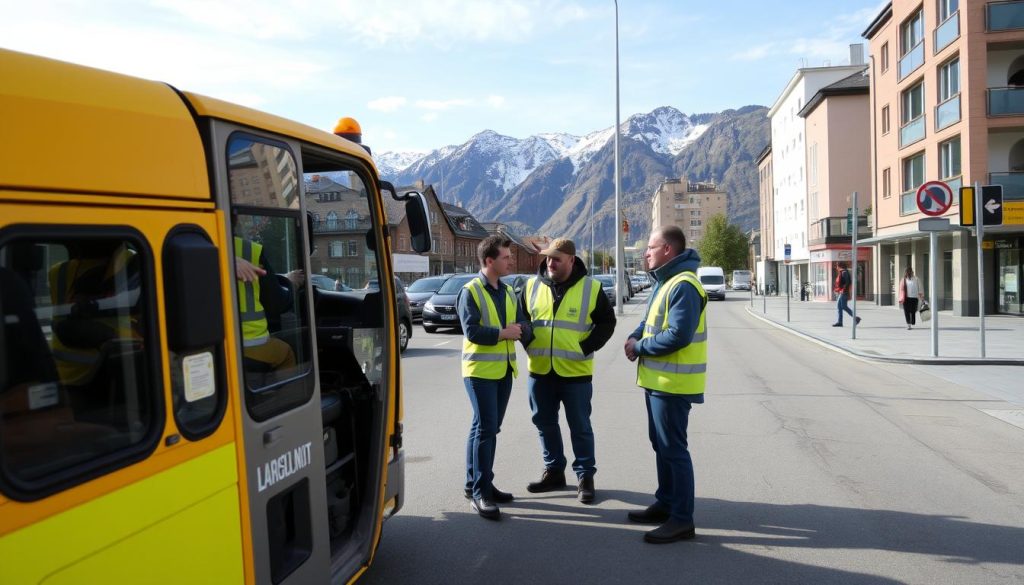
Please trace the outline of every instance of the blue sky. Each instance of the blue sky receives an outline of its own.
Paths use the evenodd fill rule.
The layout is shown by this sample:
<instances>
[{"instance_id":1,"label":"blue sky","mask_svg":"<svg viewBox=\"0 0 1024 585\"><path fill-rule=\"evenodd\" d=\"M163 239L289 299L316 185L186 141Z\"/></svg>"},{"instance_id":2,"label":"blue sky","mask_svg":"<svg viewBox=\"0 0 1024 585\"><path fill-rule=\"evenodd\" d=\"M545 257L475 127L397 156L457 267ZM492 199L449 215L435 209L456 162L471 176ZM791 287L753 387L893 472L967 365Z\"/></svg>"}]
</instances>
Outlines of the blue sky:
<instances>
[{"instance_id":1,"label":"blue sky","mask_svg":"<svg viewBox=\"0 0 1024 585\"><path fill-rule=\"evenodd\" d=\"M485 128L520 138L541 132L588 133L614 124L614 3L610 0L293 0L9 0L0 19L0 46L168 82L184 89L233 101L329 130L340 116L354 116L363 126L364 140L377 151L426 150L461 142ZM751 104L771 105L797 67L847 64L850 43L866 42L859 36L885 3L878 0L790 0L785 2L656 0L619 1L621 118L668 104L688 113L719 111Z\"/></svg>"}]
</instances>

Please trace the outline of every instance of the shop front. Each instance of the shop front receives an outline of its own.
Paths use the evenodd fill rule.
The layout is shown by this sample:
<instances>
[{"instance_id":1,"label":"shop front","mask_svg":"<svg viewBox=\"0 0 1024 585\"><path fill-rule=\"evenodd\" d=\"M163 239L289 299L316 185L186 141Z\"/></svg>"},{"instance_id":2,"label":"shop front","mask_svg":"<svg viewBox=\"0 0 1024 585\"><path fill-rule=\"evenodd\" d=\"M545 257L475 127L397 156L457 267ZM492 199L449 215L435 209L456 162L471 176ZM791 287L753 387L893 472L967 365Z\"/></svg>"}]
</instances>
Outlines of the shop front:
<instances>
[{"instance_id":1,"label":"shop front","mask_svg":"<svg viewBox=\"0 0 1024 585\"><path fill-rule=\"evenodd\" d=\"M1012 314L1023 315L1021 294L1024 269L1022 249L1024 245L1024 237L1009 237L995 240L994 244L996 261L996 312L1004 314Z\"/></svg>"},{"instance_id":2,"label":"shop front","mask_svg":"<svg viewBox=\"0 0 1024 585\"><path fill-rule=\"evenodd\" d=\"M836 278L840 271L840 264L844 264L852 270L852 256L851 251L849 247L845 249L835 248L820 250L811 250L810 255L810 283L812 300L827 302L834 300L833 286ZM858 260L856 280L857 299L864 300L874 298L874 293L869 289L871 280L866 275L871 274L871 248L858 246Z\"/></svg>"}]
</instances>

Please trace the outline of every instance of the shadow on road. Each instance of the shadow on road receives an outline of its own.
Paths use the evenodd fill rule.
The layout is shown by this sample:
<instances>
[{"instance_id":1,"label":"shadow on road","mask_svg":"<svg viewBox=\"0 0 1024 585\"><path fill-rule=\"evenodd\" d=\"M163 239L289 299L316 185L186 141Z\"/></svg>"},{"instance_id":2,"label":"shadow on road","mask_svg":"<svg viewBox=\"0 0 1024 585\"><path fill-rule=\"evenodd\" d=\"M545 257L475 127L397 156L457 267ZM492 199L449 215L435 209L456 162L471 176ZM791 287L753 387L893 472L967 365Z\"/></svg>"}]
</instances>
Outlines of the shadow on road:
<instances>
[{"instance_id":1,"label":"shadow on road","mask_svg":"<svg viewBox=\"0 0 1024 585\"><path fill-rule=\"evenodd\" d=\"M424 348L408 347L402 355L403 358L418 357L424 357L447 356L461 353L461 346L456 346L454 347L434 347Z\"/></svg>"},{"instance_id":2,"label":"shadow on road","mask_svg":"<svg viewBox=\"0 0 1024 585\"><path fill-rule=\"evenodd\" d=\"M966 564L990 563L1019 564L1024 529L971 522L958 517L917 514L890 510L868 510L804 504L788 505L740 502L705 498L698 499L698 537L693 541L658 546L642 543L642 533L651 527L627 523L624 510L601 507L601 502L617 501L641 508L652 500L649 494L604 490L596 507L577 504L572 491L518 499L504 508L502 522L482 520L465 505L464 510L444 512L441 518L398 515L387 522L375 563L360 583L627 583L798 583L893 584L901 582L874 574L872 564L862 573L828 567L834 555L857 554L857 560L868 557L851 551L886 551L936 557L927 562ZM815 566L793 561L795 555L817 559ZM906 573L886 562L890 574Z\"/></svg>"}]
</instances>

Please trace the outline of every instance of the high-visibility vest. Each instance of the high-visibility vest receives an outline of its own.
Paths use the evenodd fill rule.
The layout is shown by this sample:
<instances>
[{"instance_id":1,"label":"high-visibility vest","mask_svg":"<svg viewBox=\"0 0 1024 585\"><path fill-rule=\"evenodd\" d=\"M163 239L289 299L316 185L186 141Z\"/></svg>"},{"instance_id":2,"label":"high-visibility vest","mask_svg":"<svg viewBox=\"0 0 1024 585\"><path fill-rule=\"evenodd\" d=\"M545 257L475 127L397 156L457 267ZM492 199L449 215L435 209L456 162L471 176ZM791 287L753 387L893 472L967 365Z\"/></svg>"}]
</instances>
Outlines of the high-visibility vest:
<instances>
[{"instance_id":1,"label":"high-visibility vest","mask_svg":"<svg viewBox=\"0 0 1024 585\"><path fill-rule=\"evenodd\" d=\"M496 345L481 345L472 342L464 336L461 367L463 377L471 377L496 380L504 378L509 364L512 369L513 376L517 376L515 342L511 340L499 340ZM495 304L487 291L483 279L478 277L471 280L464 285L464 294L471 294L480 311L481 317L480 325L500 329L502 325ZM516 323L517 303L508 286L498 281L505 293L505 324Z\"/></svg>"},{"instance_id":2,"label":"high-visibility vest","mask_svg":"<svg viewBox=\"0 0 1024 585\"><path fill-rule=\"evenodd\" d=\"M697 328L690 344L671 353L659 356L640 356L638 368L637 383L641 387L666 393L694 395L704 393L707 364L707 337L705 315L707 296L696 275L691 272L683 272L672 277L660 287L649 307L642 338L648 338L668 329L668 303L672 292L679 286L692 285L701 296L702 306Z\"/></svg>"},{"instance_id":3,"label":"high-visibility vest","mask_svg":"<svg viewBox=\"0 0 1024 585\"><path fill-rule=\"evenodd\" d=\"M264 309L260 301L260 287L259 278L249 283L237 278L237 288L239 311L242 326L243 346L249 347L265 344L269 338L269 328ZM236 257L244 259L253 265L259 267L262 250L262 245L247 239L234 237L234 248Z\"/></svg>"},{"instance_id":4,"label":"high-visibility vest","mask_svg":"<svg viewBox=\"0 0 1024 585\"><path fill-rule=\"evenodd\" d=\"M585 355L581 349L581 342L588 338L593 328L591 314L596 307L598 294L604 294L599 283L593 278L583 277L565 292L556 313L554 309L554 297L550 287L540 281L536 276L527 281L526 294L529 314L532 320L534 339L527 348L529 372L537 374L547 374L553 369L558 376L569 377L593 376L593 355Z\"/></svg>"},{"instance_id":5,"label":"high-visibility vest","mask_svg":"<svg viewBox=\"0 0 1024 585\"><path fill-rule=\"evenodd\" d=\"M72 343L62 338L61 333L67 320L77 321L78 325L66 324L74 328L89 328L93 325L106 328L115 339L139 341L137 305L140 283L130 281L128 266L137 253L122 245L108 258L73 258L51 267L48 275L51 298L54 308L53 328L55 333L51 340L51 349L61 382L70 385L83 385L90 381L101 364L100 346L93 344L86 346ZM94 280L99 270L103 271L98 283L104 286L105 290L84 291L82 280ZM78 305L94 305L96 314L74 314Z\"/></svg>"}]
</instances>

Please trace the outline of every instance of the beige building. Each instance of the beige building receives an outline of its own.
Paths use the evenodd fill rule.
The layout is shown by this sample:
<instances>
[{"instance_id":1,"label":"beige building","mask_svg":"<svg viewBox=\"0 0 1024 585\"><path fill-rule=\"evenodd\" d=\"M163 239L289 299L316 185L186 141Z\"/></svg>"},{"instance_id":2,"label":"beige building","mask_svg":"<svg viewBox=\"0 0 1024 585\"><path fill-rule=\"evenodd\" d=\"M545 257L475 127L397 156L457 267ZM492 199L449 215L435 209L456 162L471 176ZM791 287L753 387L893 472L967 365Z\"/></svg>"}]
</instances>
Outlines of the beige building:
<instances>
[{"instance_id":1,"label":"beige building","mask_svg":"<svg viewBox=\"0 0 1024 585\"><path fill-rule=\"evenodd\" d=\"M807 218L807 244L809 255L809 270L807 280L812 301L833 301L833 282L842 263L852 268L852 194L857 193L859 222L858 239L865 239L871 236L866 210L870 205L870 124L869 79L865 69L819 89L797 115L804 119L806 152ZM872 272L871 249L858 246L857 281L857 297L870 300L874 293L869 276Z\"/></svg>"},{"instance_id":2,"label":"beige building","mask_svg":"<svg viewBox=\"0 0 1024 585\"><path fill-rule=\"evenodd\" d=\"M944 214L957 226L959 211L955 194L961 185L975 183L1004 185L1003 226L986 228L984 263L986 312L1021 314L1022 262L1024 243L1024 83L1024 2L978 2L897 0L887 4L863 33L871 45L872 203L876 234L869 242L874 245L875 285L881 304L895 304L897 283L906 266L912 266L927 288L934 277L938 293L932 303L957 315L978 315L976 240L968 230L955 229L940 236L936 274L930 274L928 235L917 230L917 221L927 216L918 211L916 191L926 181L942 180L954 190L953 206Z\"/></svg>"},{"instance_id":3,"label":"beige building","mask_svg":"<svg viewBox=\"0 0 1024 585\"><path fill-rule=\"evenodd\" d=\"M760 238L759 253L755 263L754 276L755 284L760 292L778 290L778 263L783 259L775 257L774 201L775 189L773 181L773 160L771 143L760 154L757 159L759 182L760 226Z\"/></svg>"},{"instance_id":4,"label":"beige building","mask_svg":"<svg viewBox=\"0 0 1024 585\"><path fill-rule=\"evenodd\" d=\"M719 189L716 184L705 182L689 182L685 178L664 180L654 195L652 206L652 226L676 225L681 228L686 236L688 247L696 248L704 232L707 221L712 217L719 214L727 216L727 194Z\"/></svg>"}]
</instances>

